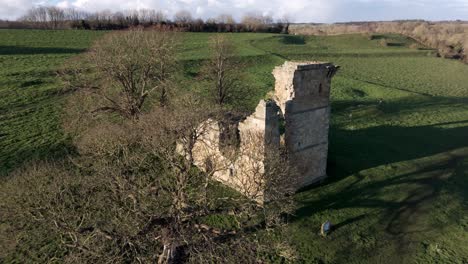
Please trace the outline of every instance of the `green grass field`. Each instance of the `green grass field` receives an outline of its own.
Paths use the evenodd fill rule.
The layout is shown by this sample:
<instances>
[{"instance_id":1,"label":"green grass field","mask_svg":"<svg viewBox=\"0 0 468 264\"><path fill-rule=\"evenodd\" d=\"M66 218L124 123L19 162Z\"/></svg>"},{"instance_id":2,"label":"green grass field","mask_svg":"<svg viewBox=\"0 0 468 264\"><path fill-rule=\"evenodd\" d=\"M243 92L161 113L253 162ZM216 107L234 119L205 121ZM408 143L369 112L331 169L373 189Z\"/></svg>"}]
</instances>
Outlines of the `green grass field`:
<instances>
[{"instance_id":1,"label":"green grass field","mask_svg":"<svg viewBox=\"0 0 468 264\"><path fill-rule=\"evenodd\" d=\"M468 263L468 66L456 61L436 58L431 50L408 48L414 41L397 35L380 36L372 40L360 35L317 37L246 33L229 35L235 43L246 66L245 71L250 91L246 105L251 108L273 88L274 81L271 70L285 60L315 60L330 61L342 67L332 83L332 125L330 133L329 177L324 183L297 194L299 209L289 229L292 238L302 258L302 263ZM0 30L0 155L1 173L5 174L32 158L60 157L67 151L67 143L60 128L61 96L57 91L61 88L54 72L64 61L86 49L92 42L104 33L89 31L42 31ZM184 71L184 81L190 80L197 75L201 61L208 56L207 43L210 33L185 33L180 56ZM336 227L325 239L318 235L321 223L329 219ZM382 46L378 43L383 36L392 45ZM201 84L191 81L189 87L199 89Z\"/></svg>"},{"instance_id":2,"label":"green grass field","mask_svg":"<svg viewBox=\"0 0 468 264\"><path fill-rule=\"evenodd\" d=\"M104 33L99 32L69 31L37 31L15 30L0 30L0 165L1 163L0 174L4 173L21 164L24 160L37 157L41 158L53 155L59 155L63 152L65 144L60 128L59 112L61 101L57 93L60 88L57 81L56 70L66 59L76 55L88 48L92 41Z\"/></svg>"}]
</instances>

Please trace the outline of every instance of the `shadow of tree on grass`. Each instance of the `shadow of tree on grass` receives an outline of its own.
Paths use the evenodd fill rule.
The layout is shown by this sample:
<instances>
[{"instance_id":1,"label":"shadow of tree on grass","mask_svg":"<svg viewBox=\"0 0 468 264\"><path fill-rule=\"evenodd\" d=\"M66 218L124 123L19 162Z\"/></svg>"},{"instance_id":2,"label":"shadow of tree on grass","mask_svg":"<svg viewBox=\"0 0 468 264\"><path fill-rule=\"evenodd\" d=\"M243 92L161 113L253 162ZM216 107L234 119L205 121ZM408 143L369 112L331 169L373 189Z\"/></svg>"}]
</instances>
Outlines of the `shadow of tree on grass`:
<instances>
[{"instance_id":1,"label":"shadow of tree on grass","mask_svg":"<svg viewBox=\"0 0 468 264\"><path fill-rule=\"evenodd\" d=\"M15 46L8 46L0 45L0 55L24 55L47 54L77 54L82 52L86 50L84 49L71 48L51 47L37 47Z\"/></svg>"},{"instance_id":2,"label":"shadow of tree on grass","mask_svg":"<svg viewBox=\"0 0 468 264\"><path fill-rule=\"evenodd\" d=\"M468 204L468 173L468 121L463 120L422 126L409 127L384 125L357 130L349 130L333 127L330 134L329 177L321 186L313 186L305 192L299 194L300 207L296 214L296 220L303 224L305 219L316 221L316 215L337 215L340 220L337 225L337 234L331 233L332 239L341 239L339 243L348 244L335 252L337 256L356 255L352 250L362 250L361 254L373 258L371 251L381 247L390 247L378 243L389 243L394 252L385 254L391 255L395 261L401 261L403 257L408 258L424 240L443 235L444 226L432 220L439 213L434 206L443 192L453 194L453 204ZM456 216L449 216L452 225L458 221ZM363 248L359 243L372 243L368 248ZM367 242L351 240L354 235ZM385 241L376 243L373 239ZM365 225L369 225L366 233Z\"/></svg>"}]
</instances>

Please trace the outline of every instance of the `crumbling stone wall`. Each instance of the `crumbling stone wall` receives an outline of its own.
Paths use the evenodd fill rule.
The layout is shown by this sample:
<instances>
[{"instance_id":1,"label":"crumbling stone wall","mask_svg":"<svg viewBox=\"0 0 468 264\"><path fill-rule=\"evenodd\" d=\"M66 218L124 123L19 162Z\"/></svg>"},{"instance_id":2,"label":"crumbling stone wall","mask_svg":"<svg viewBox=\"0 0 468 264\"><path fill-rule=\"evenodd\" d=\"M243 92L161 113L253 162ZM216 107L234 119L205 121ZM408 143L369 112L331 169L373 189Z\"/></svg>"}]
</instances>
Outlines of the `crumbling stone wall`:
<instances>
[{"instance_id":1,"label":"crumbling stone wall","mask_svg":"<svg viewBox=\"0 0 468 264\"><path fill-rule=\"evenodd\" d=\"M213 173L213 178L222 182L240 191L244 194L258 200L263 199L263 186L262 177L265 167L264 161L269 152L279 148L280 137L278 127L278 108L274 102L268 102L261 100L254 113L238 124L240 141L239 148L231 153L227 153L220 150L221 127L219 122L211 119L200 125L200 130L205 131L195 145L193 150L194 156L194 164L202 170Z\"/></svg>"},{"instance_id":2,"label":"crumbling stone wall","mask_svg":"<svg viewBox=\"0 0 468 264\"><path fill-rule=\"evenodd\" d=\"M326 170L328 146L328 135L330 112L330 104L329 100L331 79L339 68L329 63L311 62L285 62L282 66L276 67L273 72L276 81L274 95L271 101L261 100L254 113L238 124L240 144L237 150L230 153L220 150L221 127L219 123L213 120L208 120L199 127L206 131L196 143L194 149L194 164L203 170L212 172L214 178L228 185L257 200L262 200L264 184L262 176L264 172L266 157L279 151L281 144L283 144L290 158L291 164L297 168L299 175L297 179L291 179L296 185L296 190L326 178ZM280 119L284 119L284 136L280 135Z\"/></svg>"}]
</instances>

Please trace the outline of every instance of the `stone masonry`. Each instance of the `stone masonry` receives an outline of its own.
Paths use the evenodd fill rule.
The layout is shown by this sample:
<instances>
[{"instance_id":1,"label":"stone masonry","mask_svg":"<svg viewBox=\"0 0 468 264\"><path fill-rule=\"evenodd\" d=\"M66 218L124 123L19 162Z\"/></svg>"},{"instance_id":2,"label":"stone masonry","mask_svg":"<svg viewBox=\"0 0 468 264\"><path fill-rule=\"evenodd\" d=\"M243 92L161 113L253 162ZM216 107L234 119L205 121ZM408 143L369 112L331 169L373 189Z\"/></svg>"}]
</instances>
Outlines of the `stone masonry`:
<instances>
[{"instance_id":1,"label":"stone masonry","mask_svg":"<svg viewBox=\"0 0 468 264\"><path fill-rule=\"evenodd\" d=\"M330 94L331 80L338 68L330 63L310 62L306 63L294 62L286 62L285 64L274 69L273 74L276 80L274 99L279 106L284 116L285 124L285 143L290 160L299 171L299 179L296 179L298 189L310 185L323 179L326 177L326 171L328 147L328 139L330 112Z\"/></svg>"},{"instance_id":2,"label":"stone masonry","mask_svg":"<svg viewBox=\"0 0 468 264\"><path fill-rule=\"evenodd\" d=\"M274 94L272 100L268 101L261 100L254 113L237 124L239 143L236 149L229 153L220 150L222 136L220 123L213 120L208 120L200 126L205 132L195 145L194 150L194 162L200 169L212 172L214 178L257 200L263 200L263 189L262 175L266 166L265 162L267 155L279 151L280 147L284 147L291 163L298 171L298 178L290 180L300 189L326 178L326 170L328 146L328 137L330 113L330 92L331 80L339 67L329 63L313 62L287 62L275 68L273 74L276 80Z\"/></svg>"}]
</instances>

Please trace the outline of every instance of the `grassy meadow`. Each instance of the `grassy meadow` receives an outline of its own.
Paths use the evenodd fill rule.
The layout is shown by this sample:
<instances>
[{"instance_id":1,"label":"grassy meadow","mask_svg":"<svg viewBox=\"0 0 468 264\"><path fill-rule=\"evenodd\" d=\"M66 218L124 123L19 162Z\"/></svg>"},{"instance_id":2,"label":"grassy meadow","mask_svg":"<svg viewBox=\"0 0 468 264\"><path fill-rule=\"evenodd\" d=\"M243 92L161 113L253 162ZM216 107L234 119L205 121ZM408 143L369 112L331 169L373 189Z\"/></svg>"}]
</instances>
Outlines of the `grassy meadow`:
<instances>
[{"instance_id":1,"label":"grassy meadow","mask_svg":"<svg viewBox=\"0 0 468 264\"><path fill-rule=\"evenodd\" d=\"M62 103L58 94L60 87L57 81L56 71L65 60L82 52L89 47L93 40L102 35L103 32L65 31L0 30L0 165L0 175L20 165L25 160L33 158L41 158L63 154L65 143L60 127L59 110Z\"/></svg>"},{"instance_id":2,"label":"grassy meadow","mask_svg":"<svg viewBox=\"0 0 468 264\"><path fill-rule=\"evenodd\" d=\"M436 58L431 50L422 47L415 49L413 40L397 35L383 35L371 39L362 35L348 35L313 37L285 35L240 33L228 35L238 48L240 60L245 64L245 73L250 91L246 96L245 107L253 109L261 98L274 88L274 81L271 71L286 60L311 60L330 61L342 67L332 83L332 118L330 136L328 178L322 185L312 187L297 194L299 208L289 228L289 232L302 258L301 263L468 263L468 66L457 61ZM31 159L59 158L65 155L70 147L60 127L60 118L63 102L56 70L68 59L84 51L105 32L89 31L56 31L0 30L0 177L6 179L11 171ZM188 89L203 89L203 84L195 81L202 62L209 54L207 47L209 33L184 33L180 56L183 73L181 80ZM320 224L329 219L334 225L334 230L324 239L319 234ZM390 45L383 46L379 43L384 37ZM0 221L0 238L3 231Z\"/></svg>"}]
</instances>

